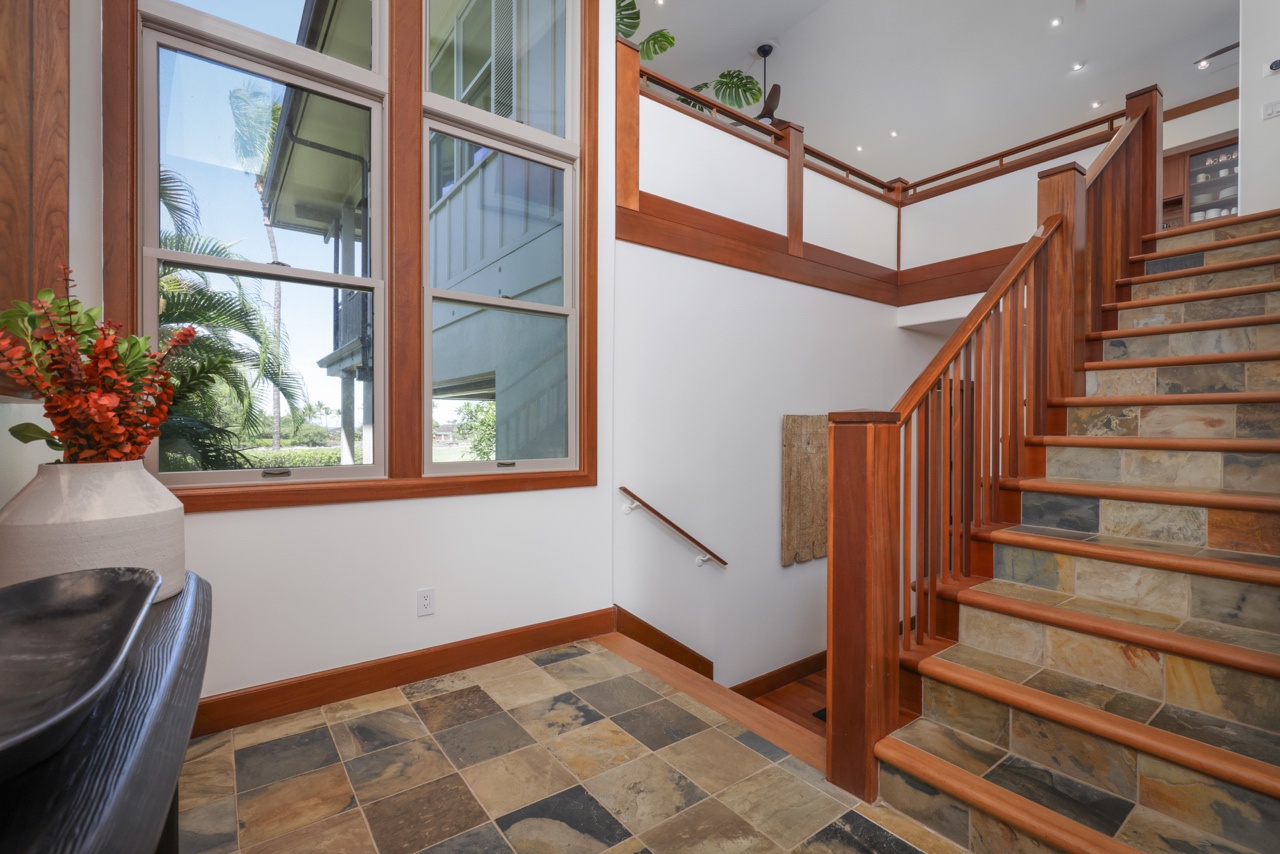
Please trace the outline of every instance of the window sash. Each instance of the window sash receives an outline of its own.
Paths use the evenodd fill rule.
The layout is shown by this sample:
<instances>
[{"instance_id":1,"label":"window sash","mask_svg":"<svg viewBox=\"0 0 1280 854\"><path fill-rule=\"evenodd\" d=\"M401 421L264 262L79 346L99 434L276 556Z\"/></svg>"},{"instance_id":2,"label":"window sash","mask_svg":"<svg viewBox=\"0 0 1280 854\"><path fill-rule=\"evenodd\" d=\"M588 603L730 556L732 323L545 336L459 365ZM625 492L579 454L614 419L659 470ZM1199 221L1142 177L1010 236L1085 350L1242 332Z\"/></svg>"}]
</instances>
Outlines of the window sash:
<instances>
[{"instance_id":1,"label":"window sash","mask_svg":"<svg viewBox=\"0 0 1280 854\"><path fill-rule=\"evenodd\" d=\"M424 211L423 229L424 345L423 385L424 395L423 466L425 475L429 477L470 474L490 474L517 475L521 473L573 470L578 468L582 409L579 393L581 371L579 293L580 272L579 265L580 231L578 211L580 190L577 158L567 160L548 156L428 115L424 118L423 147L423 200L430 200L432 173L430 136L435 132L564 171L563 263L562 267L563 307L513 299L507 299L432 287L430 233L432 215L444 209L444 203L454 196L464 177L476 171L473 167L457 177L455 187L443 194L441 200ZM438 300L535 315L561 317L567 320L567 457L492 461L434 462L432 453L431 404L434 386L432 324L434 304Z\"/></svg>"},{"instance_id":2,"label":"window sash","mask_svg":"<svg viewBox=\"0 0 1280 854\"><path fill-rule=\"evenodd\" d=\"M143 290L139 301L143 334L156 335L159 322L159 269L162 261L214 272L332 287L350 287L372 292L374 318L373 463L331 467L292 467L287 477L264 476L261 469L191 472L159 472L159 443L148 450L146 467L165 484L174 487L206 487L276 483L362 480L384 478L387 473L387 359L388 301L382 273L386 259L384 121L383 100L299 74L270 57L249 57L225 50L206 39L192 39L143 26L139 64L141 95L139 107L141 157L137 176L140 206L139 286ZM367 247L370 277L348 276L323 271L207 257L164 249L160 245L159 169L159 81L158 58L161 47L172 49L370 109L369 219ZM256 36L325 59L321 54L248 30Z\"/></svg>"}]
</instances>

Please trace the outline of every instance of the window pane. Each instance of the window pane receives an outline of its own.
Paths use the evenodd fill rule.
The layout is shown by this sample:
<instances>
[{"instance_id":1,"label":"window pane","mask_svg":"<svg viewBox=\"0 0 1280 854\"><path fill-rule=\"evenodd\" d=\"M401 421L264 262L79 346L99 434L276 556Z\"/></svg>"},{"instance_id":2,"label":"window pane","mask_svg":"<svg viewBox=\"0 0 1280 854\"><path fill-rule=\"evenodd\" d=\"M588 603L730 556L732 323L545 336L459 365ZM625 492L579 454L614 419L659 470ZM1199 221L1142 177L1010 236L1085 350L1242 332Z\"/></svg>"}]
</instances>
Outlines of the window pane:
<instances>
[{"instance_id":1,"label":"window pane","mask_svg":"<svg viewBox=\"0 0 1280 854\"><path fill-rule=\"evenodd\" d=\"M159 52L160 247L352 275L369 275L369 178L371 138L371 110L188 54L163 48Z\"/></svg>"},{"instance_id":2,"label":"window pane","mask_svg":"<svg viewBox=\"0 0 1280 854\"><path fill-rule=\"evenodd\" d=\"M564 305L564 171L556 168L471 143L437 132L430 132L430 167L429 268L430 285L434 288L560 306Z\"/></svg>"},{"instance_id":3,"label":"window pane","mask_svg":"<svg viewBox=\"0 0 1280 854\"><path fill-rule=\"evenodd\" d=\"M167 363L178 383L174 403L160 438L160 471L209 471L372 464L374 445L374 326L372 292L232 276L195 269L161 266L159 314L160 337L163 341L184 325L195 325L199 333L191 346L176 353Z\"/></svg>"},{"instance_id":4,"label":"window pane","mask_svg":"<svg viewBox=\"0 0 1280 854\"><path fill-rule=\"evenodd\" d=\"M566 0L427 0L429 20L428 74L430 91L484 109L495 114L562 137L566 135Z\"/></svg>"},{"instance_id":5,"label":"window pane","mask_svg":"<svg viewBox=\"0 0 1280 854\"><path fill-rule=\"evenodd\" d=\"M568 457L568 395L567 318L495 309L437 299L433 303L432 362L433 395L433 461L558 459Z\"/></svg>"},{"instance_id":6,"label":"window pane","mask_svg":"<svg viewBox=\"0 0 1280 854\"><path fill-rule=\"evenodd\" d=\"M177 0L182 4L273 36L320 52L365 68L372 67L372 0L252 0Z\"/></svg>"}]
</instances>

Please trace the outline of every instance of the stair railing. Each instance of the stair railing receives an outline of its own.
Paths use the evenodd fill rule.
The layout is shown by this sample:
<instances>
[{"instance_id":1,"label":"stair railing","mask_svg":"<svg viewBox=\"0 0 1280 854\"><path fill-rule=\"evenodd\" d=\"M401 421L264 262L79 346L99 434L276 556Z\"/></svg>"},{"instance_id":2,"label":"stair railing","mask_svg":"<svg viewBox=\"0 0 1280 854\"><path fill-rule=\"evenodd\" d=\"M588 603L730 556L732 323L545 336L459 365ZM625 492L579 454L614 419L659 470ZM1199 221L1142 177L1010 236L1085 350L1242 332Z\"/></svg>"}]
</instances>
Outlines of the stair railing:
<instances>
[{"instance_id":1,"label":"stair railing","mask_svg":"<svg viewBox=\"0 0 1280 854\"><path fill-rule=\"evenodd\" d=\"M901 668L942 649L958 636L959 612L955 592L992 576L992 546L974 534L1020 522L1019 492L1001 490L1001 478L1044 476L1044 449L1025 440L1062 426L1063 410L1052 406L1060 398L1083 394L1087 331L1095 329L1108 291L1102 284L1141 251L1141 236L1152 231L1158 211L1160 162L1159 91L1153 87L1130 97L1125 122L1089 172L1074 162L1039 173L1038 229L892 410L833 412L829 423L828 779L869 802L878 796L878 768L874 745L898 727L900 708L920 709L919 681L901 679Z\"/></svg>"}]
</instances>

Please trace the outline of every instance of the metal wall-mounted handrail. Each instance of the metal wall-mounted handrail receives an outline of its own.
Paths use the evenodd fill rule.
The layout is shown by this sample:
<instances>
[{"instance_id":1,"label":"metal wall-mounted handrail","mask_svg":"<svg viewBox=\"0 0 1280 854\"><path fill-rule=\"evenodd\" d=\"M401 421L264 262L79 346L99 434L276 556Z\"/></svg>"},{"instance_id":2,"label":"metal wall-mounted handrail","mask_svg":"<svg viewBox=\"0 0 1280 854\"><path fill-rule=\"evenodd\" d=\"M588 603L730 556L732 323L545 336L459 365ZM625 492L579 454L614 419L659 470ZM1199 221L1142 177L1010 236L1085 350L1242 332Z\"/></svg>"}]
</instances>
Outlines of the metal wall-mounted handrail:
<instances>
[{"instance_id":1,"label":"metal wall-mounted handrail","mask_svg":"<svg viewBox=\"0 0 1280 854\"><path fill-rule=\"evenodd\" d=\"M624 506L623 513L629 513L638 507L647 511L702 552L695 562L698 566L702 566L709 560L714 561L727 568L728 563L705 545L698 540L628 488L621 485L618 490L633 501L630 505Z\"/></svg>"}]
</instances>

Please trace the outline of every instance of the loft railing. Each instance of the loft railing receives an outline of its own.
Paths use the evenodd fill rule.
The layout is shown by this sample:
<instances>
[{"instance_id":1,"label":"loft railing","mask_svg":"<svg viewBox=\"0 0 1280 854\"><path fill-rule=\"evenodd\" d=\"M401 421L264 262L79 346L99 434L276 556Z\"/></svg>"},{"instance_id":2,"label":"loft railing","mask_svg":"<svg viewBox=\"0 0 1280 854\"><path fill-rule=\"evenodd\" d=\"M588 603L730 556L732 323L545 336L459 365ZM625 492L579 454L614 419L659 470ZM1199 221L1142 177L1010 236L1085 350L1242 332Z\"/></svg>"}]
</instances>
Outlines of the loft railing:
<instances>
[{"instance_id":1,"label":"loft railing","mask_svg":"<svg viewBox=\"0 0 1280 854\"><path fill-rule=\"evenodd\" d=\"M900 671L955 641L958 629L957 591L992 576L992 553L982 534L1021 521L1016 492L1002 492L1001 479L1044 475L1044 448L1027 440L1047 433L1057 401L1082 393L1087 333L1101 327L1101 303L1112 298L1115 278L1128 274L1130 257L1141 252L1141 235L1155 231L1161 194L1160 92L1155 87L1129 96L1123 123L1088 173L1075 163L1041 172L1038 193L1040 227L892 410L831 413L829 455L828 778L869 802L878 794L875 745L897 727L901 706L919 708L919 696L901 690Z\"/></svg>"},{"instance_id":2,"label":"loft railing","mask_svg":"<svg viewBox=\"0 0 1280 854\"><path fill-rule=\"evenodd\" d=\"M623 486L618 489L633 502L624 506L623 512L629 514L635 509L640 508L645 510L682 538L699 550L700 554L695 560L696 566L702 566L709 561L713 561L727 568L728 562L722 558L658 510L627 487Z\"/></svg>"}]
</instances>

